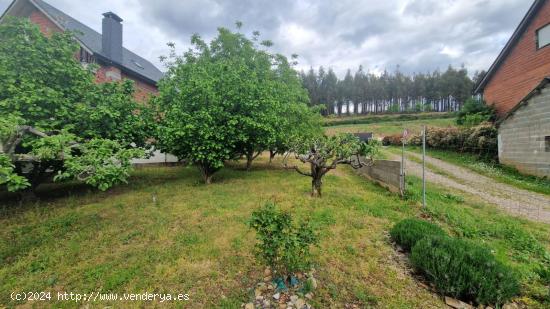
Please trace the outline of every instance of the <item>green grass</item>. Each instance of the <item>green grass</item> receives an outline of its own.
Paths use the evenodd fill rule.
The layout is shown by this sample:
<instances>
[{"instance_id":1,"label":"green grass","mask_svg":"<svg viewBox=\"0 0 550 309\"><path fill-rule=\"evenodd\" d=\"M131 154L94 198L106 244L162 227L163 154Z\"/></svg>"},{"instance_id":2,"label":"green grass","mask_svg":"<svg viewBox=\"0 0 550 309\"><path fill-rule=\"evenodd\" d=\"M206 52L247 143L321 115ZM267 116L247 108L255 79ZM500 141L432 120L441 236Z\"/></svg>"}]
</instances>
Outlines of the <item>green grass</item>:
<instances>
[{"instance_id":1,"label":"green grass","mask_svg":"<svg viewBox=\"0 0 550 309\"><path fill-rule=\"evenodd\" d=\"M415 113L393 114L380 114L360 115L342 116L340 117L332 115L324 118L324 126L350 125L359 124L372 124L374 123L398 121L399 122L404 121L419 120L426 119L426 120L438 118L455 118L457 114L453 113L448 113L426 112L424 113Z\"/></svg>"},{"instance_id":2,"label":"green grass","mask_svg":"<svg viewBox=\"0 0 550 309\"><path fill-rule=\"evenodd\" d=\"M328 134L347 133L373 132L377 137L402 133L405 128L408 129L411 134L420 133L423 125L442 128L451 126L455 126L455 118L435 118L431 119L426 119L402 121L387 121L368 124L342 125L326 127L324 131Z\"/></svg>"},{"instance_id":3,"label":"green grass","mask_svg":"<svg viewBox=\"0 0 550 309\"><path fill-rule=\"evenodd\" d=\"M540 193L550 195L550 179L546 179L538 177L523 174L511 167L492 162L481 160L475 155L464 153L458 153L449 151L432 149L428 149L428 154L432 157L464 167L489 177L499 182L508 184L518 188ZM418 147L408 147L406 149L420 153L421 149Z\"/></svg>"},{"instance_id":4,"label":"green grass","mask_svg":"<svg viewBox=\"0 0 550 309\"><path fill-rule=\"evenodd\" d=\"M75 184L48 186L41 192L42 202L21 205L4 199L0 221L0 305L11 307L22 303L10 299L11 291L61 291L87 293L91 291L179 293L189 293L190 301L182 303L163 303L168 307L236 308L251 298L249 289L263 277L263 267L253 258L254 234L246 225L251 213L268 200L273 200L281 207L292 211L300 219L308 217L321 228L321 245L313 251L319 285L312 303L316 308L343 308L347 304L385 308L445 307L440 298L422 287L399 261L389 239L388 232L395 222L408 217L430 217L451 234L485 243L493 249L498 259L514 267L522 275L522 299L535 309L549 305L547 283L541 278L539 267L550 265L550 226L511 217L491 206L475 203L473 199L429 185L427 210L419 205L420 183L417 178L410 178L408 199L403 200L358 176L348 167L339 168L326 176L322 200L309 197L310 179L294 172L281 169L279 159L270 167L262 156L250 172L244 171L242 163L232 165L216 174L214 184L206 186L199 182L199 173L193 167L145 168L135 171L129 185L119 186L107 192L97 192ZM74 308L75 302L53 302L47 304L63 308ZM141 307L152 305L138 301L122 304L126 307ZM94 305L119 307L122 303L105 301Z\"/></svg>"}]
</instances>

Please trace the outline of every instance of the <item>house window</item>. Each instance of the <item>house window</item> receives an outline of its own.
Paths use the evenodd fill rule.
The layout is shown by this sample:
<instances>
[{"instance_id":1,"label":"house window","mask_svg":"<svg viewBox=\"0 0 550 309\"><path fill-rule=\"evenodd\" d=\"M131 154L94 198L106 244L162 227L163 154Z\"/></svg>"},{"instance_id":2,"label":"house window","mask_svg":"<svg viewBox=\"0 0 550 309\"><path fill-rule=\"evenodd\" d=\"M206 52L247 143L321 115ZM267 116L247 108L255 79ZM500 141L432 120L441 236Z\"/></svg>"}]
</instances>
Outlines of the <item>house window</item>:
<instances>
[{"instance_id":1,"label":"house window","mask_svg":"<svg viewBox=\"0 0 550 309\"><path fill-rule=\"evenodd\" d=\"M84 64L89 64L94 62L93 57L90 53L87 52L84 48L80 48L79 57L79 61Z\"/></svg>"},{"instance_id":2,"label":"house window","mask_svg":"<svg viewBox=\"0 0 550 309\"><path fill-rule=\"evenodd\" d=\"M536 31L537 41L537 48L539 49L544 47L550 45L550 24L549 24L545 26Z\"/></svg>"},{"instance_id":3,"label":"house window","mask_svg":"<svg viewBox=\"0 0 550 309\"><path fill-rule=\"evenodd\" d=\"M545 136L545 152L550 152L550 136Z\"/></svg>"}]
</instances>

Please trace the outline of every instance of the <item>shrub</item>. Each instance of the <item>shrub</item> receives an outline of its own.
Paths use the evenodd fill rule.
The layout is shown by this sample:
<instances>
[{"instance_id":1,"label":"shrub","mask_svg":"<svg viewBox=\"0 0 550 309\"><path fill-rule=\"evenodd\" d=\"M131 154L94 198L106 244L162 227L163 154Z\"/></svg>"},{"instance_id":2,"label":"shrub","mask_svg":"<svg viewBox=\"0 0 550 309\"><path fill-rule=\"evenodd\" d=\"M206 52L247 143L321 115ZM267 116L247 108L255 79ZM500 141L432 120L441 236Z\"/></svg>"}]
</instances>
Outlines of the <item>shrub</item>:
<instances>
[{"instance_id":1,"label":"shrub","mask_svg":"<svg viewBox=\"0 0 550 309\"><path fill-rule=\"evenodd\" d=\"M467 100L461 110L458 114L457 119L457 124L462 125L469 125L468 121L472 125L477 125L470 122L475 121L479 121L477 124L487 121L492 122L496 121L496 111L494 107L487 105L484 101L473 98ZM475 114L476 116L471 117Z\"/></svg>"},{"instance_id":2,"label":"shrub","mask_svg":"<svg viewBox=\"0 0 550 309\"><path fill-rule=\"evenodd\" d=\"M441 236L430 236L422 239L413 246L411 256L412 263L418 269L432 282L440 293L467 301L473 301L480 304L493 304L500 305L506 302L519 292L519 285L518 280L512 269L497 261L490 251L485 247L459 239Z\"/></svg>"},{"instance_id":3,"label":"shrub","mask_svg":"<svg viewBox=\"0 0 550 309\"><path fill-rule=\"evenodd\" d=\"M447 234L438 226L432 223L423 220L417 219L406 219L401 221L394 225L390 232L390 236L395 242L408 251L421 239L425 237L434 235L441 236L446 236Z\"/></svg>"},{"instance_id":4,"label":"shrub","mask_svg":"<svg viewBox=\"0 0 550 309\"><path fill-rule=\"evenodd\" d=\"M497 129L490 123L486 123L470 128L438 128L428 127L426 137L426 145L431 148L476 154L487 159L491 159L496 160L498 153L497 139L498 133ZM390 145L401 146L400 135L390 135L383 138L383 145L387 146ZM408 145L417 146L422 146L422 136L419 134L411 137L407 142Z\"/></svg>"},{"instance_id":5,"label":"shrub","mask_svg":"<svg viewBox=\"0 0 550 309\"><path fill-rule=\"evenodd\" d=\"M402 143L402 136L399 134L396 134L392 135L384 136L382 140L382 145L386 146L393 145L401 145Z\"/></svg>"},{"instance_id":6,"label":"shrub","mask_svg":"<svg viewBox=\"0 0 550 309\"><path fill-rule=\"evenodd\" d=\"M277 271L284 274L289 274L296 271L305 270L310 266L311 255L310 251L311 245L318 245L318 234L308 222L303 222L297 226L293 222L291 214L277 209L275 203L269 202L261 208L253 213L249 225L256 230L258 243L256 245L257 256L265 263Z\"/></svg>"}]
</instances>

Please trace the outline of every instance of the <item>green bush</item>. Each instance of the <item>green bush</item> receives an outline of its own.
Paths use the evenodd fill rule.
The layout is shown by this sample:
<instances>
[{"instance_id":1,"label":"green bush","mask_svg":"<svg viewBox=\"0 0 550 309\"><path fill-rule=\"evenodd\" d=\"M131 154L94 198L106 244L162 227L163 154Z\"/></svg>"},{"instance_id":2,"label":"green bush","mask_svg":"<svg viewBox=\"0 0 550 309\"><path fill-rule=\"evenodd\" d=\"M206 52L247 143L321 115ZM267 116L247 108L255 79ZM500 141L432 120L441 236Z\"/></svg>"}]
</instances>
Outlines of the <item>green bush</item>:
<instances>
[{"instance_id":1,"label":"green bush","mask_svg":"<svg viewBox=\"0 0 550 309\"><path fill-rule=\"evenodd\" d=\"M498 154L498 147L497 140L498 132L495 126L490 123L486 122L477 126L466 128L438 128L428 127L426 135L426 146L434 149L449 150L464 153L470 153L475 154L485 159L496 161ZM383 145L388 145L401 146L400 135L390 135L383 138ZM407 142L408 145L417 146L422 146L422 136L419 134L414 134Z\"/></svg>"},{"instance_id":2,"label":"green bush","mask_svg":"<svg viewBox=\"0 0 550 309\"><path fill-rule=\"evenodd\" d=\"M476 125L486 121L493 122L496 120L496 111L494 107L486 104L483 100L479 100L474 98L471 98L466 101L458 114L457 120L457 124L462 125ZM480 121L472 124L472 120L473 122Z\"/></svg>"},{"instance_id":3,"label":"green bush","mask_svg":"<svg viewBox=\"0 0 550 309\"><path fill-rule=\"evenodd\" d=\"M298 271L307 271L310 265L311 255L310 251L311 245L318 245L318 234L311 225L307 221L297 225L293 224L293 220L291 214L277 209L275 203L269 202L261 208L253 213L249 224L257 233L256 237L258 241L256 245L256 252L258 257L269 266L280 273L287 274Z\"/></svg>"},{"instance_id":4,"label":"green bush","mask_svg":"<svg viewBox=\"0 0 550 309\"><path fill-rule=\"evenodd\" d=\"M404 249L408 251L421 239L428 236L438 235L439 236L446 236L447 234L438 226L432 223L423 220L417 219L405 219L394 225L390 232L391 238Z\"/></svg>"},{"instance_id":5,"label":"green bush","mask_svg":"<svg viewBox=\"0 0 550 309\"><path fill-rule=\"evenodd\" d=\"M479 304L492 304L499 305L503 304L519 293L519 285L518 280L512 269L499 262L487 248L464 240L441 236L433 236L421 239L412 247L411 260L413 265L422 272L432 282L440 293L467 301L473 301Z\"/></svg>"}]
</instances>

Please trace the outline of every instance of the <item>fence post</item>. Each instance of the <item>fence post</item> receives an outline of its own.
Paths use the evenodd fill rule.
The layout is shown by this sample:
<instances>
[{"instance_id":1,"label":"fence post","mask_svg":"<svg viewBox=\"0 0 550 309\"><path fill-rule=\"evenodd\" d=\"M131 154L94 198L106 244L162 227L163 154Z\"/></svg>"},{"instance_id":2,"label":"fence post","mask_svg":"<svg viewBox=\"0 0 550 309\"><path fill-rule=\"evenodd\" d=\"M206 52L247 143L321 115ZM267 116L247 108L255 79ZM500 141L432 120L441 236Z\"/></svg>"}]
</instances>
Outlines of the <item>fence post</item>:
<instances>
[{"instance_id":1,"label":"fence post","mask_svg":"<svg viewBox=\"0 0 550 309\"><path fill-rule=\"evenodd\" d=\"M423 196L422 201L423 199L423 206L425 209L426 205L426 188L425 169L425 161L426 141L426 127L424 124L423 128L422 141L423 146L422 161L422 179L423 183L422 184Z\"/></svg>"}]
</instances>

